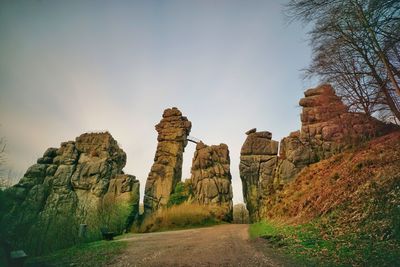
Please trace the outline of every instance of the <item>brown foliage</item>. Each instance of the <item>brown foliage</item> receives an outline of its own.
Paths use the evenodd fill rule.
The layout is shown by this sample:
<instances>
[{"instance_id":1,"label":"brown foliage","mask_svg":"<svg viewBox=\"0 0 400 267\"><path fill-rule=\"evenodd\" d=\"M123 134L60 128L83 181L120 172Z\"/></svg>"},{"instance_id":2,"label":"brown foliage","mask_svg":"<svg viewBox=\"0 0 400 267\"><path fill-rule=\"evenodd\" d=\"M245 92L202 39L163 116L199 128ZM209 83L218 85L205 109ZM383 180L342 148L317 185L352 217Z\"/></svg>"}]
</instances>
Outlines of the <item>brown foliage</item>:
<instances>
[{"instance_id":1,"label":"brown foliage","mask_svg":"<svg viewBox=\"0 0 400 267\"><path fill-rule=\"evenodd\" d=\"M396 185L400 183L400 132L395 132L373 140L357 150L342 153L305 168L292 183L287 184L284 188L266 203L267 217L275 219L282 219L294 223L302 223L307 222L322 215L328 214L333 211L341 210L345 211L339 220L344 224L357 223L374 214L373 208L379 205L367 206L368 202L379 202L383 194L390 196L395 193ZM400 198L393 197L387 200L390 205L400 205Z\"/></svg>"}]
</instances>

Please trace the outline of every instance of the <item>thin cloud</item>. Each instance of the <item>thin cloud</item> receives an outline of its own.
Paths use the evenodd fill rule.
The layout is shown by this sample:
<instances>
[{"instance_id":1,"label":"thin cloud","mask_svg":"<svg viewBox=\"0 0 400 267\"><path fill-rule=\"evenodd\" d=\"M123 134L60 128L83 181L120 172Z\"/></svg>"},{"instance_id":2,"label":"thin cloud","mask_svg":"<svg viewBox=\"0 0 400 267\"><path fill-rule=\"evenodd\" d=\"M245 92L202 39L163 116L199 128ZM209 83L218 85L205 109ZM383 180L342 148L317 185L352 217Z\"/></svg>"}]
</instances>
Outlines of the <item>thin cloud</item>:
<instances>
[{"instance_id":1,"label":"thin cloud","mask_svg":"<svg viewBox=\"0 0 400 267\"><path fill-rule=\"evenodd\" d=\"M136 175L140 181L142 197L146 180L154 158L157 134L153 126L158 123L165 108L176 106L193 122L192 134L210 145L224 143L229 146L233 179L234 202L243 202L239 172L240 148L246 137L244 132L250 128L272 131L276 141L299 128L297 103L305 86L299 78L299 70L307 64L311 53L304 40L305 29L298 25L286 25L280 11L284 1L169 1L164 3L151 1L111 2L55 2L39 1L26 3L14 1L2 4L0 20L0 91L0 124L9 144L9 163L15 171L24 172L49 147L58 147L62 141L71 140L85 131L108 130L121 145L128 157L125 172ZM189 144L184 155L183 178L189 178L194 146Z\"/></svg>"}]
</instances>

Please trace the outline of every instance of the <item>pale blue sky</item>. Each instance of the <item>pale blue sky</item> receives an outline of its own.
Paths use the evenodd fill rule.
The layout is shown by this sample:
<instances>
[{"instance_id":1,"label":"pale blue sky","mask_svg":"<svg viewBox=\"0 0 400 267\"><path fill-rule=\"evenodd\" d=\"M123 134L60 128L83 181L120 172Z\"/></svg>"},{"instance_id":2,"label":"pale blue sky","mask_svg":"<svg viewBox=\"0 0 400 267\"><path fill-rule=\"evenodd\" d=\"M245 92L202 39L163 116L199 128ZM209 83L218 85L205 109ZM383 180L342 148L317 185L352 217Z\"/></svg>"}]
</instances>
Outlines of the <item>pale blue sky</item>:
<instances>
[{"instance_id":1,"label":"pale blue sky","mask_svg":"<svg viewBox=\"0 0 400 267\"><path fill-rule=\"evenodd\" d=\"M282 6L288 1L190 1L7 1L1 0L0 6L0 133L8 139L9 166L23 173L49 147L58 147L62 141L71 140L86 131L108 130L121 145L128 157L125 172L135 175L140 180L142 192L154 157L157 134L153 126L161 119L162 110L176 105L192 122L192 135L209 144L225 143L230 147L235 202L242 202L241 184L238 169L241 146L245 139L245 131L254 127L272 132L277 141L300 127L298 101L304 89L317 85L302 81L300 69L306 67L311 58L304 27L300 24L288 24ZM184 156L183 178L189 178L194 145L189 143Z\"/></svg>"}]
</instances>

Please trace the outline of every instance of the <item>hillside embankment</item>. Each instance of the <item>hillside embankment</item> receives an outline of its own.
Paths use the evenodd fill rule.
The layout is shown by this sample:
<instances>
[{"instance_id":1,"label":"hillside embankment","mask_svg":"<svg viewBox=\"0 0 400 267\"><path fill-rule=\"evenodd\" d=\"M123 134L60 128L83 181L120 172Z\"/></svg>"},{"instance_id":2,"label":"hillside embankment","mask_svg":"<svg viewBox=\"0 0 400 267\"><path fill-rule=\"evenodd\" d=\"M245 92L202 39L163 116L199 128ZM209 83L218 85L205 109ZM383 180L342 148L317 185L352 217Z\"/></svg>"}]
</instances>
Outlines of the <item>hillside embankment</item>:
<instances>
[{"instance_id":1,"label":"hillside embankment","mask_svg":"<svg viewBox=\"0 0 400 267\"><path fill-rule=\"evenodd\" d=\"M400 262L400 132L397 131L367 142L357 149L351 149L304 168L299 174L294 181L284 186L282 190L271 196L264 204L264 208L267 212L263 222L253 225L251 231L253 236L263 236L295 256L304 260L311 257L327 264L341 265L384 266L397 266Z\"/></svg>"}]
</instances>

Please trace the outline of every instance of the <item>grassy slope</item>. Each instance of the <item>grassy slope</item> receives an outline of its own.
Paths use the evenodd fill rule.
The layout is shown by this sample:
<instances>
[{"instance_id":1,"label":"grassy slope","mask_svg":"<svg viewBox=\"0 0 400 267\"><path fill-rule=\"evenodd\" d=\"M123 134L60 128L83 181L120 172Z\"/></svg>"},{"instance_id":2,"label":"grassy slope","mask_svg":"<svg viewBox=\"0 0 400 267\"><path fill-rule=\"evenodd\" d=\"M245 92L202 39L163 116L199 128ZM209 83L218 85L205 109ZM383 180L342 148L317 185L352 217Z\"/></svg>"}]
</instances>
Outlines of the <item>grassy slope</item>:
<instances>
[{"instance_id":1,"label":"grassy slope","mask_svg":"<svg viewBox=\"0 0 400 267\"><path fill-rule=\"evenodd\" d=\"M25 266L33 267L40 266L83 266L81 267L88 266L86 267L95 266L106 266L113 261L113 260L126 246L126 242L118 241L98 241L96 242L89 243L73 246L73 247L57 251L48 255L40 257L32 258L28 260Z\"/></svg>"},{"instance_id":2,"label":"grassy slope","mask_svg":"<svg viewBox=\"0 0 400 267\"><path fill-rule=\"evenodd\" d=\"M289 184L279 193L274 196L264 207L268 211L266 221L253 225L250 230L253 237L263 235L277 245L283 247L290 253L308 264L312 264L312 258L327 265L341 265L400 266L400 133L397 132L375 139L355 151L349 151L312 165L301 172L294 182Z\"/></svg>"}]
</instances>

